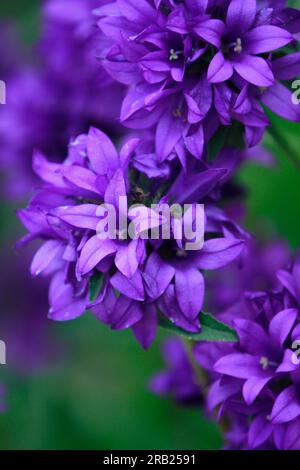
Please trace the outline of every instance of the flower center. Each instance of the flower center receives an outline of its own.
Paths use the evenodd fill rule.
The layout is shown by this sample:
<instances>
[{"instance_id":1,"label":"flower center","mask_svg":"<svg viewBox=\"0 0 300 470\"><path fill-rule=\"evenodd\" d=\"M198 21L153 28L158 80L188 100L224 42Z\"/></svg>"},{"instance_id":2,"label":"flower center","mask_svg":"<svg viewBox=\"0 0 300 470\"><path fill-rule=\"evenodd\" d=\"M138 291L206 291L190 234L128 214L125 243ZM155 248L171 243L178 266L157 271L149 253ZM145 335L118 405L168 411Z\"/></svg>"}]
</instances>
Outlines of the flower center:
<instances>
[{"instance_id":1,"label":"flower center","mask_svg":"<svg viewBox=\"0 0 300 470\"><path fill-rule=\"evenodd\" d=\"M169 61L178 60L179 58L178 52L173 49L170 49L169 60Z\"/></svg>"},{"instance_id":2,"label":"flower center","mask_svg":"<svg viewBox=\"0 0 300 470\"><path fill-rule=\"evenodd\" d=\"M187 255L186 251L182 248L178 248L176 251L176 256L180 258L186 258L187 256Z\"/></svg>"},{"instance_id":3,"label":"flower center","mask_svg":"<svg viewBox=\"0 0 300 470\"><path fill-rule=\"evenodd\" d=\"M268 368L269 364L269 360L268 358L263 356L262 358L261 356L260 363L262 366L263 370L266 370Z\"/></svg>"},{"instance_id":4,"label":"flower center","mask_svg":"<svg viewBox=\"0 0 300 470\"><path fill-rule=\"evenodd\" d=\"M173 110L173 116L179 118L183 117L182 116L181 110L178 108L177 108Z\"/></svg>"},{"instance_id":5,"label":"flower center","mask_svg":"<svg viewBox=\"0 0 300 470\"><path fill-rule=\"evenodd\" d=\"M241 54L239 53L241 53L243 49L242 46L242 42L241 38L237 38L236 42L235 43L234 52Z\"/></svg>"},{"instance_id":6,"label":"flower center","mask_svg":"<svg viewBox=\"0 0 300 470\"><path fill-rule=\"evenodd\" d=\"M144 203L146 199L149 195L149 193L145 193L142 188L136 186L132 191L131 193L134 199L134 202L140 203Z\"/></svg>"}]
</instances>

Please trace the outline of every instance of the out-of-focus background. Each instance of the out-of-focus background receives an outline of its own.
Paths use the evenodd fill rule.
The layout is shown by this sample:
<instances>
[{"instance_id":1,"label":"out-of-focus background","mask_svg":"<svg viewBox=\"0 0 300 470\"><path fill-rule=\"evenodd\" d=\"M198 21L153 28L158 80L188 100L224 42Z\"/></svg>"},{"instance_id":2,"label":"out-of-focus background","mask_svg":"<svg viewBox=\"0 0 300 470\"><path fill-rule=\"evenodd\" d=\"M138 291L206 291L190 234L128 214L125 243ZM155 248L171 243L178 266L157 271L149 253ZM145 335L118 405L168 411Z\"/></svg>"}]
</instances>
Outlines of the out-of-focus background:
<instances>
[{"instance_id":1,"label":"out-of-focus background","mask_svg":"<svg viewBox=\"0 0 300 470\"><path fill-rule=\"evenodd\" d=\"M4 401L6 409L0 416L0 449L217 449L221 447L222 441L216 426L205 418L198 407L181 408L167 398L159 398L150 393L147 387L148 379L163 366L159 349L162 333L149 351L144 352L133 338L131 332L112 332L89 314L71 322L56 324L47 319L47 304L46 291L43 282L38 283L38 294L31 296L31 287L38 282L30 278L27 255L13 250L14 241L23 233L15 215L16 206L25 206L26 200L16 203L9 203L3 199L0 206L1 261L0 280L0 339L7 341L7 366L0 366L0 384L5 387ZM247 188L246 198L247 210L246 224L250 230L262 239L279 235L295 250L300 244L300 171L291 160L296 156L300 163L299 137L299 125L289 123L270 115L274 128L285 138L279 142L269 135L266 139L266 144L276 156L277 164L271 167L249 162L240 172L238 180ZM11 2L2 2L0 8L1 20L12 20L24 46L23 54L32 49L39 34L41 1L33 0L15 0ZM14 52L7 49L0 61L8 58ZM30 114L23 119L32 119Z\"/></svg>"}]
</instances>

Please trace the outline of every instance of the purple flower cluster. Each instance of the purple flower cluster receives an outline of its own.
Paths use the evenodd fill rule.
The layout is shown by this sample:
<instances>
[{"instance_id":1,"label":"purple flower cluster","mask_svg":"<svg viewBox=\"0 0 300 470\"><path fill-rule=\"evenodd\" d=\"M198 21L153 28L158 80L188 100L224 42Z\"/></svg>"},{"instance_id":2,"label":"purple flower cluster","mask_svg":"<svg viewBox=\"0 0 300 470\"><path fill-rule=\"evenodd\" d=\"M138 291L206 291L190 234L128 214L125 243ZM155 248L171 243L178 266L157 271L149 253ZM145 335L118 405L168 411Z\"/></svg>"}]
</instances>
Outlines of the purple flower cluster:
<instances>
[{"instance_id":1,"label":"purple flower cluster","mask_svg":"<svg viewBox=\"0 0 300 470\"><path fill-rule=\"evenodd\" d=\"M4 341L7 346L7 361L11 369L23 375L30 375L48 366L58 359L63 350L63 346L55 335L55 324L45 317L44 313L47 308L47 284L45 279L40 279L33 283L28 275L28 263L31 257L27 256L20 261L7 244L3 245L0 256L2 265L6 267L6 274L1 279L0 284L1 288L0 311L0 339ZM18 295L15 295L16 287L16 278L23 280L18 286Z\"/></svg>"},{"instance_id":2,"label":"purple flower cluster","mask_svg":"<svg viewBox=\"0 0 300 470\"><path fill-rule=\"evenodd\" d=\"M297 50L295 38L300 29L300 11L285 7L285 1L227 0L220 1L212 0L116 0L97 9L100 30L111 40L111 47L101 55L104 67L114 79L128 86L128 91L122 105L121 121L125 126L136 129L155 127L155 150L160 161L164 161L174 154L185 164L187 150L198 160L207 154L207 145L220 126L239 125L245 129L245 139L248 146L254 146L261 140L268 121L263 109L264 104L274 112L292 121L300 121L299 108L291 102L291 92L285 84L300 73L300 54Z\"/></svg>"},{"instance_id":3,"label":"purple flower cluster","mask_svg":"<svg viewBox=\"0 0 300 470\"><path fill-rule=\"evenodd\" d=\"M57 320L68 320L78 317L90 306L99 319L116 330L132 327L137 339L147 348L155 336L158 310L176 325L190 332L200 331L198 316L204 301L204 280L201 270L216 270L226 265L239 256L243 249L244 232L226 216L223 211L215 207L215 192L228 172L227 168L203 167L195 168L191 174L169 166L162 167L147 155L140 155L139 150L144 147L137 138L126 141L118 153L108 136L93 127L88 134L79 136L70 143L68 157L62 164L51 163L40 153L35 154L33 165L36 172L45 183L26 209L19 211L19 217L30 233L19 243L23 244L40 237L45 241L34 257L31 267L32 275L50 274L52 278L50 289L50 318ZM185 218L190 217L192 225L198 212L194 202L203 201L206 205L206 241L202 249L186 251L184 237L176 240L172 229L170 239L165 240L160 232L157 240L142 238L142 233L166 222L159 215L147 218L137 226L136 237L125 240L117 225L115 239L99 237L99 224L104 214L101 204L113 204L119 217L124 209L120 204L121 197L125 198L126 217L134 223L136 219L131 208L132 204L143 203L151 216L153 210L150 206L155 200L158 204L173 201L180 203L190 203L190 210L185 213ZM89 294L89 284L96 274L101 275L101 283L97 297L90 303ZM176 214L172 214L170 222L171 227L175 225ZM172 169L173 181L169 178Z\"/></svg>"},{"instance_id":4,"label":"purple flower cluster","mask_svg":"<svg viewBox=\"0 0 300 470\"><path fill-rule=\"evenodd\" d=\"M283 268L290 262L291 255L286 243L280 240L270 240L262 246L257 241L252 238L247 240L246 246L242 258L215 273L207 282L207 288L209 293L205 307L206 311L213 312L217 315L232 307L241 299L246 291L267 291L274 287L274 273Z\"/></svg>"},{"instance_id":5,"label":"purple flower cluster","mask_svg":"<svg viewBox=\"0 0 300 470\"><path fill-rule=\"evenodd\" d=\"M300 362L299 353L300 339L299 292L297 291L299 283L300 262L297 260L288 270L278 269L276 288L268 291L244 292L236 303L217 317L235 328L239 339L238 343L196 343L193 352L195 360L207 374L208 389L200 388L206 395L206 406L208 413L217 417L218 421L223 421L226 430L227 449L263 449L300 450L299 426L300 422L300 394L299 383ZM193 396L192 379L197 374L193 363L189 363L183 347L178 345L174 355L175 344L171 350L167 345L165 351L168 370L153 379L152 391L159 394L172 392L176 396L183 388L188 398Z\"/></svg>"},{"instance_id":6,"label":"purple flower cluster","mask_svg":"<svg viewBox=\"0 0 300 470\"><path fill-rule=\"evenodd\" d=\"M208 386L203 389L203 380L198 385L205 397L207 413L217 418L218 422L222 422L226 430L225 438L227 448L236 450L263 449L300 450L300 390L299 386L300 360L299 356L300 336L300 324L299 307L300 297L298 292L300 263L298 258L288 270L278 269L276 287L267 291L243 291L236 299L218 318L234 328L238 336L238 343L195 343L193 350L194 359L207 375ZM180 365L189 360L187 355L183 357L166 348L168 370L152 380L159 385L151 388L156 394L169 393L170 389L174 393L182 387L192 398L191 378L196 376L197 372L193 361L185 365L185 376ZM241 270L240 275L249 278L249 272ZM178 351L183 351L183 347L178 347ZM175 384L172 389L170 384Z\"/></svg>"},{"instance_id":7,"label":"purple flower cluster","mask_svg":"<svg viewBox=\"0 0 300 470\"><path fill-rule=\"evenodd\" d=\"M300 324L299 309L299 295L297 291L300 265L298 259L290 271L279 270L277 274L281 288L267 292L254 292L245 294L244 301L239 303L229 312L223 313L222 318L233 325L239 335L239 342L235 345L229 344L225 346L206 348L201 345L195 346L195 355L201 365L210 372L212 380L207 397L207 404L209 409L219 408L219 419L226 415L233 420L227 437L230 445L235 448L266 449L272 448L288 450L300 449L299 424L300 411L299 366L300 362L298 358Z\"/></svg>"},{"instance_id":8,"label":"purple flower cluster","mask_svg":"<svg viewBox=\"0 0 300 470\"><path fill-rule=\"evenodd\" d=\"M28 207L17 212L28 232L19 243L20 247L39 239L42 243L31 263L32 276L50 276L49 301L49 318L58 321L73 320L89 309L101 321L115 330L131 329L141 345L146 349L154 341L158 324L198 341L189 355L181 342L170 340L163 351L169 369L155 377L150 386L159 394L168 394L181 403L200 402L206 392L197 384L196 361L206 372L209 380L207 408L210 413L218 407L218 417L229 423L227 439L230 449L300 449L300 399L298 358L295 346L300 337L299 291L300 261L284 272L289 256L284 245L275 244L262 251L238 223L240 207L236 202L241 193L233 178L242 161L253 157L269 165L270 155L258 145L269 123L264 107L291 121L300 121L299 106L293 103L290 83L300 72L300 53L297 47L300 29L300 11L286 7L285 0L75 0L71 9L67 0L49 0L45 3L43 34L38 47L42 62L41 70L28 69L13 77L15 88L14 100L0 120L0 137L13 162L25 161L34 148L33 169L41 182ZM204 244L191 251L186 248L188 240L184 230L178 237L178 227L187 224L193 233L201 208L204 203ZM114 210L117 222L112 233L105 237L108 206ZM129 237L124 232L123 221L134 227L135 236ZM168 221L160 211L165 204L172 208ZM189 205L181 218L177 213L178 205ZM144 216L136 218L136 209L142 206ZM169 228L169 238L162 236L165 225ZM156 237L143 236L156 229ZM277 284L272 281L275 270L278 274ZM216 317L203 313L203 306ZM68 141L67 157L63 160Z\"/></svg>"},{"instance_id":9,"label":"purple flower cluster","mask_svg":"<svg viewBox=\"0 0 300 470\"><path fill-rule=\"evenodd\" d=\"M22 60L12 55L10 61L6 60L1 68L1 79L6 81L7 96L6 105L0 107L0 142L1 148L0 167L5 176L4 195L9 198L19 198L28 194L35 180L31 165L33 150L40 150L56 161L62 161L70 138L81 132L86 132L91 124L99 125L113 133L118 129L117 119L120 111L120 102L122 98L122 85L113 84L101 65L95 58L98 48L102 49L105 45L105 39L97 30L92 10L100 2L93 0L74 0L71 10L68 1L47 0L43 5L41 35L35 48L31 49L31 54L22 53ZM18 46L11 47L6 34L4 38L3 47L17 52ZM3 57L9 57L6 51Z\"/></svg>"}]
</instances>

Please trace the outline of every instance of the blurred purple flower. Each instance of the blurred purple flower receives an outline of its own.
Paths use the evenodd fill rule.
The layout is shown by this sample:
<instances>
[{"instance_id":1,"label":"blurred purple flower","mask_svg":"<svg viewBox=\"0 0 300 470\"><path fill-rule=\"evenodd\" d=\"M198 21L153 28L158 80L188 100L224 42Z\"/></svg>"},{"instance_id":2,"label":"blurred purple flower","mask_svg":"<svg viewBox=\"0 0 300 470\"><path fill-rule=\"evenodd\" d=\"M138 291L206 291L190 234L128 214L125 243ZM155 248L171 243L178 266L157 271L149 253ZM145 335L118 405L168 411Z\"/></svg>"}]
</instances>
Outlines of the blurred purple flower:
<instances>
[{"instance_id":1,"label":"blurred purple flower","mask_svg":"<svg viewBox=\"0 0 300 470\"><path fill-rule=\"evenodd\" d=\"M119 154L107 135L92 127L88 135L82 135L70 143L68 159L62 164L50 163L41 154L36 154L34 160L34 170L44 182L44 187L33 198L28 209L19 211L19 217L30 233L19 243L24 244L33 239L42 238L45 242L36 254L31 265L32 275L49 274L53 277L50 288L50 317L56 320L72 319L82 314L89 304L97 317L115 329L133 328L135 334L144 347L148 347L155 336L157 321L157 306L174 323L189 331L200 331L198 316L205 298L204 278L199 270L213 270L221 268L238 257L243 249L245 234L220 211L213 207L210 195L227 174L228 169L201 166L190 174L177 169L174 173L175 181L169 181L165 172L159 175L159 165L153 161L156 177L147 179L145 174L138 172L136 165L140 168L142 159L138 159L139 139L132 139L125 142ZM206 221L207 240L201 250L185 251L185 239L176 239L173 234L170 239L144 240L141 233L156 226L160 227L164 221L159 217L146 219L136 232L137 238L129 241L123 240L118 226L115 239L97 237L96 230L103 214L99 212L99 206L102 202L113 204L118 214L124 210L119 205L119 196L125 198L129 221L133 221L135 216L131 212L131 205L135 203L146 204L148 215L152 210L149 204L163 202L194 203L200 201L207 202ZM90 304L88 300L88 287L90 278L96 272L103 273L103 284L97 300ZM183 216L193 224L197 213L195 205ZM170 228L175 224L176 214L172 214ZM121 294L116 296L115 289Z\"/></svg>"},{"instance_id":2,"label":"blurred purple flower","mask_svg":"<svg viewBox=\"0 0 300 470\"><path fill-rule=\"evenodd\" d=\"M92 0L77 0L72 3L72 9L67 1L47 0L43 7L41 36L30 57L16 63L7 79L7 104L0 109L0 121L1 167L5 175L5 195L13 198L24 196L31 188L34 182L31 166L32 152L37 149L57 161L62 161L66 145L71 137L88 130L89 126L94 123L108 129L112 133L119 129L118 134L122 134L117 122L122 94L122 87L112 82L96 57L98 48L103 49L106 41L96 29L92 10L99 2Z\"/></svg>"},{"instance_id":3,"label":"blurred purple flower","mask_svg":"<svg viewBox=\"0 0 300 470\"><path fill-rule=\"evenodd\" d=\"M202 392L195 376L195 372L190 362L190 360L182 342L178 339L173 338L166 341L163 345L162 353L166 364L166 370L158 373L152 378L149 385L151 390L158 395L169 395L177 402L181 404L188 405L201 404L203 400Z\"/></svg>"},{"instance_id":4,"label":"blurred purple flower","mask_svg":"<svg viewBox=\"0 0 300 470\"><path fill-rule=\"evenodd\" d=\"M274 273L286 266L291 256L287 244L280 240L270 242L264 246L262 246L252 238L247 240L243 256L236 262L212 274L211 278L207 280L208 296L206 310L217 314L231 308L243 297L245 291L266 291L274 286Z\"/></svg>"},{"instance_id":5,"label":"blurred purple flower","mask_svg":"<svg viewBox=\"0 0 300 470\"><path fill-rule=\"evenodd\" d=\"M0 258L2 265L6 266L6 275L1 277L0 322L1 339L6 343L7 362L9 369L25 375L33 374L57 360L64 351L64 349L55 336L55 326L44 316L44 311L47 306L47 285L44 279L39 279L33 284L27 273L27 266L28 256L20 260L11 249L2 247ZM21 283L16 284L16 279L22 279ZM14 295L17 289L19 295Z\"/></svg>"}]
</instances>

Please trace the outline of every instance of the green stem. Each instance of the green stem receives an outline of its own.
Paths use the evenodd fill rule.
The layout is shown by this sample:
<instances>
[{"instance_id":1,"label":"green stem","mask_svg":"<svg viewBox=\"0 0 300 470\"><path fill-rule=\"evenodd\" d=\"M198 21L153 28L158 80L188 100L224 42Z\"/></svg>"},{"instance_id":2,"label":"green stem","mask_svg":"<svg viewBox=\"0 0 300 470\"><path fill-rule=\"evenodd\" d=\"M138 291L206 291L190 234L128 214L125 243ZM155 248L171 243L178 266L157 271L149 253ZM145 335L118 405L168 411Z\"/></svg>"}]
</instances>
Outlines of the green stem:
<instances>
[{"instance_id":1,"label":"green stem","mask_svg":"<svg viewBox=\"0 0 300 470\"><path fill-rule=\"evenodd\" d=\"M190 362L194 370L196 380L201 388L202 393L205 394L206 389L208 384L207 376L203 369L199 366L195 359L193 352L193 345L196 344L187 339L183 339L183 342Z\"/></svg>"},{"instance_id":2,"label":"green stem","mask_svg":"<svg viewBox=\"0 0 300 470\"><path fill-rule=\"evenodd\" d=\"M208 388L208 376L206 372L202 369L196 361L193 352L193 347L195 343L185 338L183 341L188 357L193 368L194 369L195 377L197 381L203 395L206 399ZM222 434L226 434L229 428L228 424L225 418L222 418L216 423ZM216 411L215 414L214 412L216 422L217 420Z\"/></svg>"}]
</instances>

